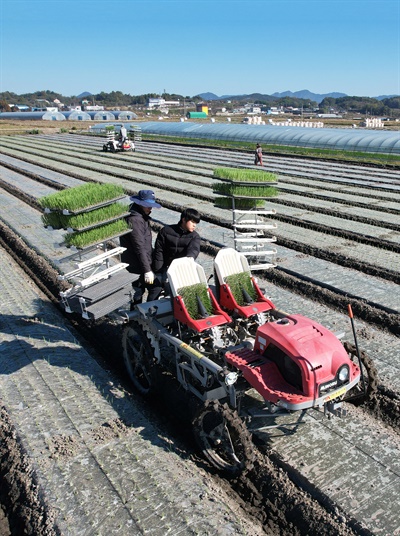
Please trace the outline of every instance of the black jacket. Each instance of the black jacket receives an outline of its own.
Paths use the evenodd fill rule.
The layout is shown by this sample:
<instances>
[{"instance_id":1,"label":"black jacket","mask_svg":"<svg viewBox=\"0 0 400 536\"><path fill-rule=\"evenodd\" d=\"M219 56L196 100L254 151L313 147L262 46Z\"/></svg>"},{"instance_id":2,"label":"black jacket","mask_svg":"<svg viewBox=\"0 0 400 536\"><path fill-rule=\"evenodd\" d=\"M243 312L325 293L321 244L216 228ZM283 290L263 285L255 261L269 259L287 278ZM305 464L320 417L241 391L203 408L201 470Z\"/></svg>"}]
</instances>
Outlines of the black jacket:
<instances>
[{"instance_id":1,"label":"black jacket","mask_svg":"<svg viewBox=\"0 0 400 536\"><path fill-rule=\"evenodd\" d=\"M200 235L195 231L192 232L184 231L178 223L170 226L165 226L158 234L155 244L153 256L153 272L158 273L167 270L172 261L177 258L190 257L196 259L200 251Z\"/></svg>"},{"instance_id":2,"label":"black jacket","mask_svg":"<svg viewBox=\"0 0 400 536\"><path fill-rule=\"evenodd\" d=\"M152 253L152 235L150 225L150 217L141 213L139 208L133 204L130 208L131 215L127 217L127 221L132 230L131 232L120 237L120 246L127 248L121 255L121 261L129 264L128 271L137 274L142 274L151 271Z\"/></svg>"}]
</instances>

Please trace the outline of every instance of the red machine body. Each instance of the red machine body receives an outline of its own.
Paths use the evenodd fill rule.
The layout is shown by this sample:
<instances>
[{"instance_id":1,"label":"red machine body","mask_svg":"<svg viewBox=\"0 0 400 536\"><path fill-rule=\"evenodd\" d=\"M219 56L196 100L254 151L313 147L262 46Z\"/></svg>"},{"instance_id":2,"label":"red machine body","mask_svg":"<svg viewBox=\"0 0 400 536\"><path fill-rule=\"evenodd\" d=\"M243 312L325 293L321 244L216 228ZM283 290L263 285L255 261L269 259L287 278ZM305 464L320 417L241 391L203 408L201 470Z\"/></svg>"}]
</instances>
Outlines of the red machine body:
<instances>
[{"instance_id":1,"label":"red machine body","mask_svg":"<svg viewBox=\"0 0 400 536\"><path fill-rule=\"evenodd\" d=\"M228 363L240 370L246 379L266 400L289 410L299 410L323 405L330 400L338 399L360 380L360 367L351 361L341 342L335 335L318 323L300 315L290 315L281 320L266 323L258 328L253 350L243 349L226 353L225 357ZM346 367L349 369L345 380L341 380L340 371Z\"/></svg>"}]
</instances>

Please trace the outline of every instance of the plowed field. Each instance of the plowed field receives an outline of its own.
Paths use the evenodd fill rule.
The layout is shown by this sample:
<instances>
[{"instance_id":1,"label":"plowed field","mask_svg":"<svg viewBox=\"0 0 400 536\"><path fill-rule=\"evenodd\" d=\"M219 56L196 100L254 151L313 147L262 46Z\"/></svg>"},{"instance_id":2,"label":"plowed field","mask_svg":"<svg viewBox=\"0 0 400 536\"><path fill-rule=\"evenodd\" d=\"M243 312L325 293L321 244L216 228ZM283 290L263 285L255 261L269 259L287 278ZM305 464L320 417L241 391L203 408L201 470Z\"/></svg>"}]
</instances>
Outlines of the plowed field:
<instances>
[{"instance_id":1,"label":"plowed field","mask_svg":"<svg viewBox=\"0 0 400 536\"><path fill-rule=\"evenodd\" d=\"M223 166L252 167L252 156L239 152L139 142L135 154L102 153L102 139L76 135L41 135L0 137L0 236L2 251L2 306L0 367L1 435L1 497L15 535L24 531L29 534L277 534L332 535L363 534L400 535L398 497L400 492L399 441L400 403L400 286L400 177L398 171L336 163L269 156L264 168L278 174L279 196L267 205L274 212L277 267L258 274L261 284L278 308L310 317L353 340L346 305L353 306L359 347L373 360L378 372L378 392L367 405L348 405L346 418L328 418L317 412L310 412L292 434L283 421L274 431L255 431L256 468L235 480L225 481L199 457L190 434L190 411L180 390L168 378L158 400L144 404L128 384L121 362L117 328L104 321L91 325L58 311L59 273L69 268L68 251L60 245L63 233L43 229L37 198L54 191L92 181L121 184L128 194L151 187L164 208L153 212L154 228L177 221L182 207L194 206L201 212L202 262L207 274L212 272L212 259L221 246L232 246L233 234L229 211L213 207L213 168ZM68 349L63 365L49 357L47 346ZM40 331L27 334L24 330L39 325ZM148 444L138 442L146 428ZM37 421L27 422L33 413Z\"/></svg>"}]
</instances>

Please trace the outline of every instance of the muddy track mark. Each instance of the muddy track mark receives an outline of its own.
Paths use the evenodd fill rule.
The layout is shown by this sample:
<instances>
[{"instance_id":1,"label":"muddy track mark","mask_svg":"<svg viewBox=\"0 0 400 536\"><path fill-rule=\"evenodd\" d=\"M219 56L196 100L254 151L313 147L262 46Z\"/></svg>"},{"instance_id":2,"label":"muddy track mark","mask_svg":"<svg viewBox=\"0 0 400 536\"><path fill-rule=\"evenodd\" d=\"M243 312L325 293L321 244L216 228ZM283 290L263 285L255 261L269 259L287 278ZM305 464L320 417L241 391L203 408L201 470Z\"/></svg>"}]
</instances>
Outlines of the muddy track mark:
<instances>
[{"instance_id":1,"label":"muddy track mark","mask_svg":"<svg viewBox=\"0 0 400 536\"><path fill-rule=\"evenodd\" d=\"M55 516L50 505L45 502L43 492L40 488L28 457L24 451L16 431L9 418L6 408L0 405L0 479L1 483L0 490L0 501L6 507L11 534L34 536L59 536L59 532L55 527L54 522Z\"/></svg>"},{"instance_id":2,"label":"muddy track mark","mask_svg":"<svg viewBox=\"0 0 400 536\"><path fill-rule=\"evenodd\" d=\"M25 203L29 205L33 206L39 210L40 209L39 205L36 201L36 199L20 189L5 182L1 179L0 180L0 187L12 195L23 201Z\"/></svg>"},{"instance_id":3,"label":"muddy track mark","mask_svg":"<svg viewBox=\"0 0 400 536\"><path fill-rule=\"evenodd\" d=\"M109 161L99 162L98 159L92 158L93 159L87 158L85 162L92 162L96 165L84 164L81 158L78 163L71 162L71 155L61 152L49 151L44 154L39 154L43 158L45 158L50 162L44 166L47 169L54 171L59 171L59 168L55 167L51 164L51 161L60 162L69 165L75 165L82 169L96 172L100 174L103 172L97 168L98 164L111 167L114 166L115 171L108 169L104 172L111 176L120 177L129 180L129 178L117 172L120 170L132 171L132 166L125 165L120 161L116 163L113 161ZM178 182L186 182L181 178L177 178L172 175L158 171L154 168L149 170L148 174L155 177L164 178ZM38 157L38 153L39 152L26 148L22 154L23 155L30 154ZM191 180L188 180L189 183L203 188L205 183ZM19 155L18 158L30 163L35 163L34 159L29 159ZM170 190L178 193L182 192L182 189L169 187ZM81 178L81 176L69 173L63 170L63 173L77 178ZM152 180L149 184L153 186L159 186L159 181L157 184ZM82 180L92 180L87 178L86 179L82 178ZM16 150L22 151L22 147ZM73 158L77 158L75 152ZM196 175L202 175L199 171ZM147 172L142 170L142 174Z\"/></svg>"},{"instance_id":4,"label":"muddy track mark","mask_svg":"<svg viewBox=\"0 0 400 536\"><path fill-rule=\"evenodd\" d=\"M311 529L318 531L318 526L322 536L353 534L361 536L372 536L371 532L360 524L354 519L345 515L326 495L301 476L300 473L284 462L278 454L265 447L261 446L262 458L252 478L256 488L261 489L265 500L267 498L272 499L273 505L279 505L279 514L284 515L287 522L291 522L301 529L300 534L309 535L307 525L310 521L306 513L311 496L319 507L313 509L313 518L311 522ZM290 471L291 485L296 487L302 491L302 495L296 498L296 488L287 498L284 491L289 488L287 484L279 488L279 481L283 483L288 470ZM330 522L326 525L324 519L324 511L330 512L331 516Z\"/></svg>"},{"instance_id":5,"label":"muddy track mark","mask_svg":"<svg viewBox=\"0 0 400 536\"><path fill-rule=\"evenodd\" d=\"M273 217L278 221L282 221L289 224L317 231L341 238L355 241L360 243L395 252L400 252L400 245L392 242L339 228L335 228L324 224L307 221L291 216L277 214ZM366 218L358 217L350 215L345 215L341 213L299 203L298 208L305 210L310 210L343 219L358 221L362 223L369 223L380 227L398 231L400 230L400 226L395 224L388 223L387 225L375 221L371 221ZM199 192L196 194L198 199L212 203L214 202L214 196L210 194L206 194ZM88 182L97 182L94 180L80 175L76 173L70 173L63 170L66 175ZM169 190L177 193L184 194L183 188L175 188L170 186ZM165 174L158 174L154 169L150 175L167 177L173 179ZM45 168L54 171L60 171L55 167L49 164ZM82 169L94 170L90 166L86 166L81 163L79 164ZM115 172L108 174L126 179L128 178ZM150 181L146 183L150 186L161 186L154 181ZM276 201L281 204L289 204L282 200ZM135 193L135 190L129 191L128 189L127 194ZM164 202L164 206L168 207L168 203ZM185 181L179 178L179 182L185 182ZM187 182L192 184L192 181L188 180ZM280 238L278 232L276 238ZM295 202L292 206L297 206ZM225 225L230 228L230 224ZM31 160L24 160L29 162Z\"/></svg>"},{"instance_id":6,"label":"muddy track mark","mask_svg":"<svg viewBox=\"0 0 400 536\"><path fill-rule=\"evenodd\" d=\"M21 155L15 156L15 154L11 154L11 155L6 152L3 153L8 156L12 156L13 158L17 158L22 161L31 164L37 165L37 159L34 158L35 154L36 153L32 152L32 158L26 157L26 154L30 151L21 152ZM98 182L84 176L78 174L80 173L74 172L63 169L61 174L87 182ZM45 166L42 164L42 168L59 173L60 173L60 168L55 165L55 167L49 164ZM18 171L20 174L21 172L19 169ZM85 169L82 165L81 168Z\"/></svg>"},{"instance_id":7,"label":"muddy track mark","mask_svg":"<svg viewBox=\"0 0 400 536\"><path fill-rule=\"evenodd\" d=\"M349 303L352 307L353 311L355 315L366 322L376 325L378 328L386 330L396 335L400 335L399 315L396 313L390 313L380 308L378 309L369 304L365 300L358 298L352 298L347 294L342 294L317 285L311 281L303 280L295 276L278 268L268 273L268 277L269 281L283 288L288 289L317 302L326 304L341 312L346 311Z\"/></svg>"},{"instance_id":8,"label":"muddy track mark","mask_svg":"<svg viewBox=\"0 0 400 536\"><path fill-rule=\"evenodd\" d=\"M360 261L355 258L349 257L336 253L314 246L312 246L281 237L277 237L277 243L280 245L293 250L343 266L372 276L377 277L398 283L400 283L400 272L388 269L387 269Z\"/></svg>"},{"instance_id":9,"label":"muddy track mark","mask_svg":"<svg viewBox=\"0 0 400 536\"><path fill-rule=\"evenodd\" d=\"M365 166L367 168L372 167L379 169L392 169L397 170L399 166L396 164L386 163L382 164L378 163L370 163L358 162L355 164L355 159L348 161L338 158L333 158L325 157L320 155L316 156L298 155L287 153L283 154L279 152L269 151L265 153L265 161L270 156L292 160L302 160L310 162L324 162L336 164L350 165L356 165L361 168ZM177 146L193 148L205 149L223 152L237 152L245 154L252 160L253 153L250 149L233 148L225 147L223 148L210 146L210 144L203 144L196 142L188 142L184 143L173 140L156 140L146 139L145 142L151 144L158 144L168 146Z\"/></svg>"},{"instance_id":10,"label":"muddy track mark","mask_svg":"<svg viewBox=\"0 0 400 536\"><path fill-rule=\"evenodd\" d=\"M400 284L400 274L398 271L387 269L360 261L355 258L348 257L325 249L288 239L279 235L279 233L275 233L277 240L277 244L292 250L343 266L372 276L377 277ZM202 214L202 219L206 221L225 228L232 229L231 221L223 221L210 214ZM178 211L182 210L180 206L167 200L163 200L163 206L172 210ZM221 247L217 243L216 247Z\"/></svg>"},{"instance_id":11,"label":"muddy track mark","mask_svg":"<svg viewBox=\"0 0 400 536\"><path fill-rule=\"evenodd\" d=\"M47 260L36 252L8 227L4 223L0 221L0 244L27 274L54 305L60 307L58 297L60 290L65 290L69 287L67 283L58 280L58 273L55 269L51 267Z\"/></svg>"}]
</instances>

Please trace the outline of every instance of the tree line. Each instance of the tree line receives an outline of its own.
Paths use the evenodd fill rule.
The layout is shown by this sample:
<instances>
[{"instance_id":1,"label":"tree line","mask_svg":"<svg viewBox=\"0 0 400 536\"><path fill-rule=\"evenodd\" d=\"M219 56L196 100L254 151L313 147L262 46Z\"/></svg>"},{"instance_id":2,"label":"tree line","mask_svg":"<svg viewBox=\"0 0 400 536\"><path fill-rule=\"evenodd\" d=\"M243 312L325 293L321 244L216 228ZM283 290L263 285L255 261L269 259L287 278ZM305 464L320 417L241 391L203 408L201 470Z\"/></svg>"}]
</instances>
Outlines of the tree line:
<instances>
[{"instance_id":1,"label":"tree line","mask_svg":"<svg viewBox=\"0 0 400 536\"><path fill-rule=\"evenodd\" d=\"M193 97L167 93L161 95L153 93L138 95L131 95L118 91L106 92L85 96L73 96L67 97L50 90L24 94L16 94L12 92L0 92L0 111L12 111L10 105L21 104L31 107L38 107L38 102L48 102L47 106L53 105L55 100L61 101L66 107L81 104L85 100L92 104L102 105L106 108L118 108L143 107L147 105L150 98L156 98L160 97L172 101L180 101L181 105L203 101L199 95ZM337 98L327 97L320 103L306 99L288 96L281 98L274 97L269 95L254 94L248 96L256 105L289 108L289 107L313 111L317 110L321 113L347 113L378 116L383 116L391 118L400 118L400 96L391 97L380 100L368 97L349 96ZM228 102L221 99L209 103L210 108L225 106L229 109L242 105L245 95L237 98L231 96Z\"/></svg>"},{"instance_id":2,"label":"tree line","mask_svg":"<svg viewBox=\"0 0 400 536\"><path fill-rule=\"evenodd\" d=\"M53 91L45 90L32 93L18 94L11 92L4 92L0 93L0 109L3 111L11 111L10 104L14 104L25 105L31 107L38 107L38 102L48 102L47 106L54 105L54 101L58 100L66 106L82 105L82 101L88 101L90 105L95 104L103 106L106 108L116 108L138 106L146 106L150 98L159 98L160 94L150 93L139 95L134 95L126 94L120 91L113 91L109 93L103 92L96 94L90 94L86 96L72 96L68 97ZM192 97L175 94L164 93L160 96L166 100L179 101L183 103L185 100L193 102L201 101L201 97Z\"/></svg>"},{"instance_id":3,"label":"tree line","mask_svg":"<svg viewBox=\"0 0 400 536\"><path fill-rule=\"evenodd\" d=\"M329 113L330 108L358 114L378 116L396 117L400 117L400 98L399 96L388 98L381 100L366 97L346 96L348 97L332 98L326 97L319 105L320 110L325 110L320 113Z\"/></svg>"}]
</instances>

